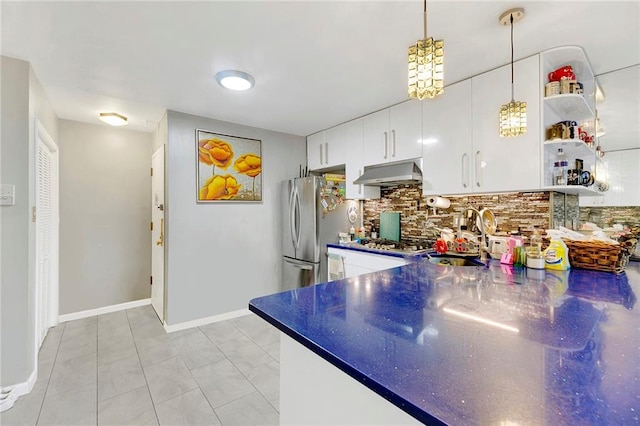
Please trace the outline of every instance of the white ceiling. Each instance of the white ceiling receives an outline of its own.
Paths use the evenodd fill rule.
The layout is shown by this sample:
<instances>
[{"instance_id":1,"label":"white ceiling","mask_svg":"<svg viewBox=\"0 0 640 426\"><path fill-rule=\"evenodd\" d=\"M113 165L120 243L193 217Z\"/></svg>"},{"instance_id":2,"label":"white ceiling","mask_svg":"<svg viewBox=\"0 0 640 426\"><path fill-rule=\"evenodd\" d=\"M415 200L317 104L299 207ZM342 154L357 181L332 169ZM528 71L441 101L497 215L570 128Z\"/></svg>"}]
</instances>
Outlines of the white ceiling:
<instances>
[{"instance_id":1,"label":"white ceiling","mask_svg":"<svg viewBox=\"0 0 640 426\"><path fill-rule=\"evenodd\" d=\"M165 109L169 109L303 136L406 100L406 49L422 35L422 0L407 1L325 1L191 2L181 1L103 2L99 1L39 2L1 2L1 54L30 61L60 118L95 123L99 111L116 111L129 117L131 129L153 132ZM523 6L527 15L514 28L516 60L559 45L581 45L586 51L596 75L640 63L640 2L586 1L478 1L466 2L428 1L428 35L445 39L445 83L450 84L504 64L510 61L509 30L498 23L499 14L512 7ZM253 90L241 93L226 91L217 85L213 74L226 68L240 69L253 75L257 83Z\"/></svg>"}]
</instances>

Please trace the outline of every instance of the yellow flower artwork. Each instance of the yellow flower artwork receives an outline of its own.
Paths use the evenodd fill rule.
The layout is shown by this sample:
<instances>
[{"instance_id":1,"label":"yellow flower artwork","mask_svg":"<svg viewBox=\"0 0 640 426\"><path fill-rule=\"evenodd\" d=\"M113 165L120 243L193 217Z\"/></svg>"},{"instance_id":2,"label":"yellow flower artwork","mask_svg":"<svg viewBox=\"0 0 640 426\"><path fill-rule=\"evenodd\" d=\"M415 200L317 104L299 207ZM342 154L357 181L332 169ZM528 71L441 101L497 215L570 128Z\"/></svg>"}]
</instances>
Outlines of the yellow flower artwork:
<instances>
[{"instance_id":1,"label":"yellow flower artwork","mask_svg":"<svg viewBox=\"0 0 640 426\"><path fill-rule=\"evenodd\" d=\"M262 201L262 171L261 144L260 140L220 134L202 130L196 130L197 198L198 203L233 201ZM224 174L219 172L224 170Z\"/></svg>"}]
</instances>

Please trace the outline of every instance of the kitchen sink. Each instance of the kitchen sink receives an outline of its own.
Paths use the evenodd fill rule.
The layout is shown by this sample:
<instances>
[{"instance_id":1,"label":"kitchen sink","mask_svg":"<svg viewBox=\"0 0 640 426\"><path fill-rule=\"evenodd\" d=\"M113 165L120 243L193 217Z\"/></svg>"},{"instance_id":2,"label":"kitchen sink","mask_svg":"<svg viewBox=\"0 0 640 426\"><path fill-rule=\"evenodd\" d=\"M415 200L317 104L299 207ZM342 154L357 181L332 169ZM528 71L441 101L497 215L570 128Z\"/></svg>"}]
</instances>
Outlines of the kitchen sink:
<instances>
[{"instance_id":1,"label":"kitchen sink","mask_svg":"<svg viewBox=\"0 0 640 426\"><path fill-rule=\"evenodd\" d=\"M427 256L427 260L432 263L439 265L454 266L485 266L477 257L461 256L452 255L446 254L435 254Z\"/></svg>"}]
</instances>

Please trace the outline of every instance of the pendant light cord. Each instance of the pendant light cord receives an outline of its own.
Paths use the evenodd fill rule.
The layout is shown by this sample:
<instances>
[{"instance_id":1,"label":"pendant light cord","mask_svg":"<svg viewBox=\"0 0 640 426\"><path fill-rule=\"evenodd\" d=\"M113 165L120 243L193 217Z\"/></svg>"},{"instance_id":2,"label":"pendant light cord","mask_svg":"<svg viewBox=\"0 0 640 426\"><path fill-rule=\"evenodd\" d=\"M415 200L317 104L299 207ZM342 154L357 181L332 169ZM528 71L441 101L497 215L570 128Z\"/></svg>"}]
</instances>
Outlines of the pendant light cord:
<instances>
[{"instance_id":1,"label":"pendant light cord","mask_svg":"<svg viewBox=\"0 0 640 426\"><path fill-rule=\"evenodd\" d=\"M423 11L423 15L424 23L423 21L424 36L424 40L428 39L427 38L427 17L426 0L424 0L423 4L424 6Z\"/></svg>"},{"instance_id":2,"label":"pendant light cord","mask_svg":"<svg viewBox=\"0 0 640 426\"><path fill-rule=\"evenodd\" d=\"M514 102L514 57L513 36L513 14L510 14L511 37L511 95L512 93L511 101Z\"/></svg>"}]
</instances>

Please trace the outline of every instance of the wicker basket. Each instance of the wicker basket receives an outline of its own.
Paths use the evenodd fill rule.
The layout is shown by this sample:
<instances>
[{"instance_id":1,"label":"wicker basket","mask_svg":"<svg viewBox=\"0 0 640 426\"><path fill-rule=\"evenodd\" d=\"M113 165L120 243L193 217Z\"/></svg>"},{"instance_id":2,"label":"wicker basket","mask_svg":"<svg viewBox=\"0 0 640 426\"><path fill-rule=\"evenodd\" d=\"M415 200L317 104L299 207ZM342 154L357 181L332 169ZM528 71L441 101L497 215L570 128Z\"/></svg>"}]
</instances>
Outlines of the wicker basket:
<instances>
[{"instance_id":1,"label":"wicker basket","mask_svg":"<svg viewBox=\"0 0 640 426\"><path fill-rule=\"evenodd\" d=\"M580 241L563 239L569 249L569 258L571 267L611 272L618 274L624 271L628 263L629 259L635 248L637 240L633 239L625 241L619 244L609 244L597 241Z\"/></svg>"}]
</instances>

